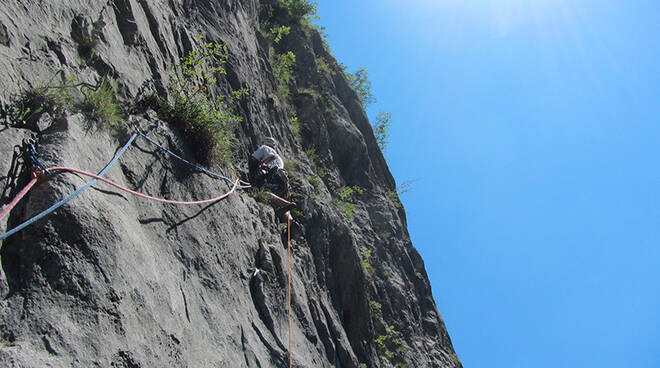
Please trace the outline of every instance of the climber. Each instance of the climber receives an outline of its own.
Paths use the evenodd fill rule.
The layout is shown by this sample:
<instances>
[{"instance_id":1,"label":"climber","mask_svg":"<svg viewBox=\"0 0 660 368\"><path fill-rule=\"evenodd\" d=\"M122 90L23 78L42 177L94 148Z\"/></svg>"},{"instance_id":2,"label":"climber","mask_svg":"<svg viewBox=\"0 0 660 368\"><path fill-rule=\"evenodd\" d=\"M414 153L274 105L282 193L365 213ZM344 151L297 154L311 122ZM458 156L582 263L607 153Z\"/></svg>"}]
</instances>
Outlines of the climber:
<instances>
[{"instance_id":1,"label":"climber","mask_svg":"<svg viewBox=\"0 0 660 368\"><path fill-rule=\"evenodd\" d=\"M266 201L275 208L275 213L281 222L293 221L290 210L296 207L296 204L288 200L290 196L289 182L282 158L277 154L276 150L278 143L273 137L266 137L262 144L250 157L248 162L249 172L249 180L253 187L265 187L273 192L266 192Z\"/></svg>"}]
</instances>

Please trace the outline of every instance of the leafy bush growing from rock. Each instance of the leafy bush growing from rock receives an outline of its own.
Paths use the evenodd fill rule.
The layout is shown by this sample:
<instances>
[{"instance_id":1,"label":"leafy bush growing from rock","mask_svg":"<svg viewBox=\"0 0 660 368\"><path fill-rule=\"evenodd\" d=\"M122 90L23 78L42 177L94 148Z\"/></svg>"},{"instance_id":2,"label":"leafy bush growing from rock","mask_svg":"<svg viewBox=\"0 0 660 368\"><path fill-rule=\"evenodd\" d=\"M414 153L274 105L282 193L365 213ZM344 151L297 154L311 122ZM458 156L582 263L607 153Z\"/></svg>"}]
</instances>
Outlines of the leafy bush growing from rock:
<instances>
[{"instance_id":1,"label":"leafy bush growing from rock","mask_svg":"<svg viewBox=\"0 0 660 368\"><path fill-rule=\"evenodd\" d=\"M210 41L201 44L201 51L191 51L175 66L174 71L171 75L172 80L169 85L170 101L167 112L172 123L179 127L189 140L196 143L196 155L198 160L207 163L218 161L229 166L233 157L234 139L230 124L239 122L243 119L234 113L228 104L237 100L249 93L247 89L233 91L230 96L215 96L214 89L217 82L217 75L226 74L225 65L228 58L227 47Z\"/></svg>"},{"instance_id":2,"label":"leafy bush growing from rock","mask_svg":"<svg viewBox=\"0 0 660 368\"><path fill-rule=\"evenodd\" d=\"M287 101L291 96L289 85L294 79L293 72L293 66L296 61L296 55L291 51L281 54L275 54L272 65L273 69L273 73L277 84L279 97Z\"/></svg>"},{"instance_id":3,"label":"leafy bush growing from rock","mask_svg":"<svg viewBox=\"0 0 660 368\"><path fill-rule=\"evenodd\" d=\"M291 27L287 26L278 26L270 28L270 37L272 37L274 43L278 44L282 39L285 36L290 34Z\"/></svg>"},{"instance_id":4,"label":"leafy bush growing from rock","mask_svg":"<svg viewBox=\"0 0 660 368\"><path fill-rule=\"evenodd\" d=\"M374 341L377 345L377 349L379 352L379 357L383 363L390 365L392 364L396 367L406 367L405 363L403 363L403 355L404 349L401 341L399 337L401 333L394 329L396 328L392 325L385 327L385 332L377 337Z\"/></svg>"},{"instance_id":5,"label":"leafy bush growing from rock","mask_svg":"<svg viewBox=\"0 0 660 368\"><path fill-rule=\"evenodd\" d=\"M345 75L351 85L358 95L359 99L364 109L367 105L376 102L375 96L371 92L371 83L368 77L367 71L365 67L361 67L353 73L349 73L345 71Z\"/></svg>"},{"instance_id":6,"label":"leafy bush growing from rock","mask_svg":"<svg viewBox=\"0 0 660 368\"><path fill-rule=\"evenodd\" d=\"M362 263L365 268L367 271L371 271L371 266L372 268L370 261L369 261L372 254L371 250L365 247L363 247L360 252L361 257L362 259Z\"/></svg>"},{"instance_id":7,"label":"leafy bush growing from rock","mask_svg":"<svg viewBox=\"0 0 660 368\"><path fill-rule=\"evenodd\" d=\"M409 191L412 184L420 180L421 179L415 179L413 180L409 180L402 183L394 190L387 192L387 195L391 201L393 209L398 210L403 208L403 205L398 197Z\"/></svg>"},{"instance_id":8,"label":"leafy bush growing from rock","mask_svg":"<svg viewBox=\"0 0 660 368\"><path fill-rule=\"evenodd\" d=\"M315 16L317 11L317 3L306 0L280 0L280 6L287 11L294 20L299 21L311 17Z\"/></svg>"},{"instance_id":9,"label":"leafy bush growing from rock","mask_svg":"<svg viewBox=\"0 0 660 368\"><path fill-rule=\"evenodd\" d=\"M295 111L289 114L289 120L291 124L292 131L297 141L300 142L302 141L302 126L296 112Z\"/></svg>"},{"instance_id":10,"label":"leafy bush growing from rock","mask_svg":"<svg viewBox=\"0 0 660 368\"><path fill-rule=\"evenodd\" d=\"M316 163L316 159L317 161L320 157L316 152L314 148L311 148L307 150L306 149L305 153L309 160L313 162L311 163Z\"/></svg>"},{"instance_id":11,"label":"leafy bush growing from rock","mask_svg":"<svg viewBox=\"0 0 660 368\"><path fill-rule=\"evenodd\" d=\"M338 207L347 219L352 221L354 218L354 214L356 207L354 203L355 196L363 194L363 189L358 186L348 187L350 186L344 186L333 192L340 198L335 198L332 202Z\"/></svg>"},{"instance_id":12,"label":"leafy bush growing from rock","mask_svg":"<svg viewBox=\"0 0 660 368\"><path fill-rule=\"evenodd\" d=\"M376 301L372 300L369 302L370 310L371 314L376 317L382 317L382 309L381 311L382 306L381 303L380 303Z\"/></svg>"},{"instance_id":13,"label":"leafy bush growing from rock","mask_svg":"<svg viewBox=\"0 0 660 368\"><path fill-rule=\"evenodd\" d=\"M337 74L335 72L326 58L322 57L318 57L316 60L316 69L317 73L322 74L326 74L333 75Z\"/></svg>"},{"instance_id":14,"label":"leafy bush growing from rock","mask_svg":"<svg viewBox=\"0 0 660 368\"><path fill-rule=\"evenodd\" d=\"M388 143L389 134L389 130L391 123L391 119L392 113L384 111L380 111L372 125L373 132L379 147L383 153L386 151Z\"/></svg>"}]
</instances>

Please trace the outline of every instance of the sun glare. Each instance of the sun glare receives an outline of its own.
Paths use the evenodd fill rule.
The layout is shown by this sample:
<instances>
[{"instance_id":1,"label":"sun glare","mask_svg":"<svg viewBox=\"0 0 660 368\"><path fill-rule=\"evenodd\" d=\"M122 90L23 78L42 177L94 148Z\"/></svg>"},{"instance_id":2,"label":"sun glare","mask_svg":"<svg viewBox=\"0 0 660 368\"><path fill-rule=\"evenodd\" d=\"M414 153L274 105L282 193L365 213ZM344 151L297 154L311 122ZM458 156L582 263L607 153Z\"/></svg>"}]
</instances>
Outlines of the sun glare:
<instances>
[{"instance_id":1,"label":"sun glare","mask_svg":"<svg viewBox=\"0 0 660 368\"><path fill-rule=\"evenodd\" d=\"M564 21L567 14L567 7L564 1L558 0L491 0L486 3L488 7L491 24L493 30L494 36L505 36L523 26L530 25L541 27L551 26Z\"/></svg>"},{"instance_id":2,"label":"sun glare","mask_svg":"<svg viewBox=\"0 0 660 368\"><path fill-rule=\"evenodd\" d=\"M412 0L403 4L395 0L388 0L392 3L396 3L401 10L413 14L420 19L430 22L442 18L444 22L447 18L456 20L454 26L460 27L465 24L478 24L489 28L492 37L504 37L523 28L529 26L549 32L556 30L561 31L561 27L570 26L574 14L572 10L577 4L568 0Z\"/></svg>"}]
</instances>

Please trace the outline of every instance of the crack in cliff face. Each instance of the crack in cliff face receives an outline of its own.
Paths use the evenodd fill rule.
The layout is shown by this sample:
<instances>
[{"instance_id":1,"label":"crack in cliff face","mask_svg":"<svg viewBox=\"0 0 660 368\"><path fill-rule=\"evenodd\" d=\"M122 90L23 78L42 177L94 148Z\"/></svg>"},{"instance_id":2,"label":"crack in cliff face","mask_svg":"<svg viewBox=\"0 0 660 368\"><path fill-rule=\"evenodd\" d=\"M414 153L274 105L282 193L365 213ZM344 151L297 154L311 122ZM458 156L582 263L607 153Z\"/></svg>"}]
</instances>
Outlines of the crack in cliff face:
<instances>
[{"instance_id":1,"label":"crack in cliff face","mask_svg":"<svg viewBox=\"0 0 660 368\"><path fill-rule=\"evenodd\" d=\"M227 74L218 74L216 86L208 86L217 96L246 88L250 94L230 105L243 122L232 127L235 146L234 170L216 163L212 170L245 177L246 159L266 135L274 135L281 144L281 152L289 167L299 229L292 236L293 361L297 367L387 367L379 341L389 341L401 367L460 367L433 299L422 259L412 247L405 226L405 212L393 205L391 194L396 188L358 98L316 30L292 16L279 0L214 1L206 0L120 0L48 5L48 12L36 1L7 0L6 12L0 12L0 56L8 76L0 76L1 101L19 101L0 134L0 157L11 157L15 146L32 131L38 135L40 158L48 165L66 165L94 172L105 166L127 139L125 132L105 130L69 105L60 105L55 101L16 99L29 93L30 87L45 83L54 90L70 76L92 85L104 77L114 80L128 130L139 129L183 157L192 158L200 143L186 141L184 132L164 120L173 64L193 50L200 50L198 37L228 47ZM286 231L277 224L272 208L260 204L242 190L214 204L187 208L144 201L98 184L48 216L2 242L0 284L0 364L19 366L98 366L131 367L161 366L288 367L287 272ZM107 174L107 178L144 193L178 199L203 198L227 191L227 183L194 171L138 138ZM37 185L0 226L11 229L82 186L82 180L70 174L60 174ZM297 56L286 85L290 98L278 92L276 56L290 51ZM0 162L4 182L15 184L1 198L5 204L27 181L8 159ZM271 28L291 26L290 34L275 44ZM342 197L342 188L359 188L364 194L350 198Z\"/></svg>"},{"instance_id":2,"label":"crack in cliff face","mask_svg":"<svg viewBox=\"0 0 660 368\"><path fill-rule=\"evenodd\" d=\"M116 18L119 31L123 39L125 45L130 46L139 44L143 42L143 36L139 33L138 24L135 18L130 0L113 0L112 5Z\"/></svg>"}]
</instances>

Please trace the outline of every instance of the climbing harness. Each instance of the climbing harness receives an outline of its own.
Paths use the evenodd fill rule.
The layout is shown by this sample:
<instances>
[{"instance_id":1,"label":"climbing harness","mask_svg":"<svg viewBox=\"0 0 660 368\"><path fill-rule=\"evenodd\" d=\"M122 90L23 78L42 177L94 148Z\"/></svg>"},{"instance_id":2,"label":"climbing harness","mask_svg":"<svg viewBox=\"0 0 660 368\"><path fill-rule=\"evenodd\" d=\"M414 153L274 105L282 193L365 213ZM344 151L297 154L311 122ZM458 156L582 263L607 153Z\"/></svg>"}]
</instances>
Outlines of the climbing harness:
<instances>
[{"instance_id":1,"label":"climbing harness","mask_svg":"<svg viewBox=\"0 0 660 368\"><path fill-rule=\"evenodd\" d=\"M137 130L128 141L108 164L97 175L81 170L65 167L56 167L46 168L44 164L38 158L33 142L24 143L26 161L29 161L33 170L32 179L2 211L0 214L0 219L4 218L27 193L38 181L40 177L61 171L71 172L90 177L93 179L62 200L53 205L47 209L4 234L0 235L0 240L3 240L28 226L47 215L53 212L76 196L81 192L98 181L104 182L116 188L142 198L164 203L179 205L195 205L215 202L227 197L237 189L250 188L249 184L238 179L234 181L222 175L212 172L186 160L162 146L152 139ZM102 177L114 163L116 163L137 137L139 134L150 142L171 155L191 166L213 177L224 180L233 185L230 191L222 195L209 199L193 201L177 201L154 197L131 190Z\"/></svg>"}]
</instances>

